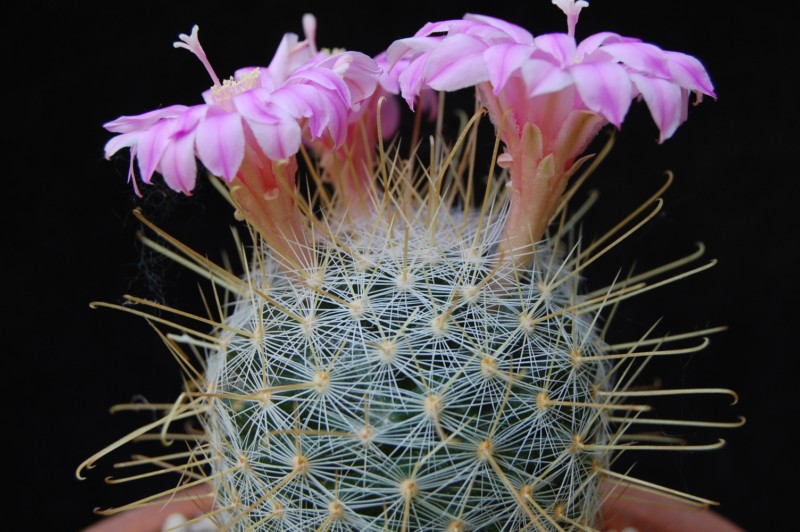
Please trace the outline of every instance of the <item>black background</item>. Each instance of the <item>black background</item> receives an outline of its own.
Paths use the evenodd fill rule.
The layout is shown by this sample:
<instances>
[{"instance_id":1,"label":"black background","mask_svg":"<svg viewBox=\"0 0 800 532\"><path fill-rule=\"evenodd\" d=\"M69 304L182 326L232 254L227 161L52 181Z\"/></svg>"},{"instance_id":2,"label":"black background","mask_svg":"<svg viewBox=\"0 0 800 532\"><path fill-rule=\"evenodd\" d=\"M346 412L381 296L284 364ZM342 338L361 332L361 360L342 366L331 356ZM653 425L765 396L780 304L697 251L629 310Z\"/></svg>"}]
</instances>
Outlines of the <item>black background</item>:
<instances>
[{"instance_id":1,"label":"black background","mask_svg":"<svg viewBox=\"0 0 800 532\"><path fill-rule=\"evenodd\" d=\"M135 206L196 249L216 259L229 242L230 213L208 186L201 186L192 198L177 197L162 186L144 187L145 199L136 199L125 182L126 158L105 162L101 149L110 136L100 125L122 114L135 114L173 103L195 104L210 81L197 59L170 44L199 23L201 40L217 72L224 77L240 66L267 64L284 31L302 32L300 15L312 11L319 19L318 44L377 53L395 39L413 34L425 21L455 18L469 11L504 17L537 33L564 31L563 15L546 0L520 3L462 2L456 7L440 3L376 2L368 9L349 2L234 2L108 2L79 10L64 2L34 1L5 10L0 36L4 61L2 87L3 266L4 466L11 518L43 530L76 530L96 520L91 508L123 504L143 488L104 486L110 462L104 462L83 482L76 481L73 470L86 457L148 419L142 416L108 414L108 406L140 396L152 401L172 401L179 388L179 371L154 333L142 320L113 311L88 309L90 300L120 302L124 292L154 298L181 308L200 309L194 275L142 251L134 236L139 226L130 213ZM733 407L719 400L677 402L679 411L698 420L748 418L747 426L730 432L681 431L696 444L722 436L729 442L721 452L672 455L641 453L634 457L638 474L721 502L719 511L749 530L776 529L795 509L793 487L800 471L789 433L798 420L797 271L794 216L797 212L796 150L797 89L789 82L797 52L789 49L795 17L780 3L758 10L753 3L689 2L629 2L594 0L578 26L578 38L606 29L698 56L710 72L720 98L691 109L689 121L662 146L642 104L634 105L611 156L589 184L603 192L598 212L587 221L589 233L603 228L660 184L665 170L674 170L677 182L666 194L666 206L654 223L597 268L597 278L606 279L637 259L642 267L690 252L695 241L703 241L720 264L710 271L626 305L617 319L619 330L640 332L655 319L664 315L662 330L680 331L725 324L730 331L714 337L711 347L698 355L673 359L655 368L667 387L719 386L737 389L742 399Z\"/></svg>"}]
</instances>

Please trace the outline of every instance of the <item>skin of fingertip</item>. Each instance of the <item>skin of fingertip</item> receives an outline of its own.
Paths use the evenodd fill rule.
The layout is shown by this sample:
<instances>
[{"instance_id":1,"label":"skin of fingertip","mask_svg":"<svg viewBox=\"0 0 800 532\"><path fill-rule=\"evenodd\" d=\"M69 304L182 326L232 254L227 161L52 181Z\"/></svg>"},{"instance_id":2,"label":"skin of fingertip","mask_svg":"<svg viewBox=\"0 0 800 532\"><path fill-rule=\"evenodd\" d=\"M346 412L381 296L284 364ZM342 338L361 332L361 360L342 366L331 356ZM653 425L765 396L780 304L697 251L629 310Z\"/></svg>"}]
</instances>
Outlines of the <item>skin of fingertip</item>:
<instances>
[{"instance_id":1,"label":"skin of fingertip","mask_svg":"<svg viewBox=\"0 0 800 532\"><path fill-rule=\"evenodd\" d=\"M199 487L179 493L181 500L177 501L164 499L164 504L156 504L104 518L80 532L161 532L163 524L171 514L179 513L190 519L206 513L210 508L212 498L203 496L209 492L207 487Z\"/></svg>"},{"instance_id":2,"label":"skin of fingertip","mask_svg":"<svg viewBox=\"0 0 800 532\"><path fill-rule=\"evenodd\" d=\"M652 493L631 487L617 489L610 494L603 508L601 521L603 530L621 530L632 527L639 532L745 532L742 528L712 510L705 508L699 508Z\"/></svg>"}]
</instances>

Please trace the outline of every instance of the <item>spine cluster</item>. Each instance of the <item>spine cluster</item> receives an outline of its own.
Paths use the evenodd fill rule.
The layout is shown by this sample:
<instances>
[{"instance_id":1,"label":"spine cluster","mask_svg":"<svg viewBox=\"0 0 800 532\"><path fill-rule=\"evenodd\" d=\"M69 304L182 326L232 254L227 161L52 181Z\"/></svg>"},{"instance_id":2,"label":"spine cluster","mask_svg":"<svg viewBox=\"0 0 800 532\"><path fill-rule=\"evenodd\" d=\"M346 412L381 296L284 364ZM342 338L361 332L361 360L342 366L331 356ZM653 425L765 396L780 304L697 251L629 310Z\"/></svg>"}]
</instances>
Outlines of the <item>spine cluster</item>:
<instances>
[{"instance_id":1,"label":"spine cluster","mask_svg":"<svg viewBox=\"0 0 800 532\"><path fill-rule=\"evenodd\" d=\"M547 530L564 518L582 522L597 512L598 466L607 466L607 452L592 447L610 442L604 412L610 405L596 399L596 391L611 386L608 362L590 358L599 351L594 311L584 311L576 278L550 240L541 246L528 270L513 267L495 256L501 225L492 221L479 231L478 215L441 211L434 218L423 208L409 220L391 210L377 224L327 238L316 247L318 267L293 281L271 260L254 268L247 279L253 290L236 301L215 350L208 354L209 403L207 429L217 474L218 507L233 509L228 517L237 530L316 530L335 524L343 530L516 530L532 524Z\"/></svg>"}]
</instances>

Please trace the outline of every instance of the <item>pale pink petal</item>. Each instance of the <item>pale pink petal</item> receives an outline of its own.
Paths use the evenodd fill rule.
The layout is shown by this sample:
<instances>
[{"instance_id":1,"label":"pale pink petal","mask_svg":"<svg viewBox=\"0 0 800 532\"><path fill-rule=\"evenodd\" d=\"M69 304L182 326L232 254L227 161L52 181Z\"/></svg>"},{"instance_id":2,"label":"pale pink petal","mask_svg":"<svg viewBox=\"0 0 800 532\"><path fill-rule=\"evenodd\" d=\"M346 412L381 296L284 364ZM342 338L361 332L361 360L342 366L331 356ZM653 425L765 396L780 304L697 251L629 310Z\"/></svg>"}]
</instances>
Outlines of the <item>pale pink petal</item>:
<instances>
[{"instance_id":1,"label":"pale pink petal","mask_svg":"<svg viewBox=\"0 0 800 532\"><path fill-rule=\"evenodd\" d=\"M606 44L602 46L602 50L612 56L615 60L624 64L628 67L643 74L665 78L670 78L670 73L663 50L651 44L640 42L628 42L624 43L618 43Z\"/></svg>"},{"instance_id":2,"label":"pale pink petal","mask_svg":"<svg viewBox=\"0 0 800 532\"><path fill-rule=\"evenodd\" d=\"M356 104L370 97L374 92L377 85L378 78L381 74L382 70L374 60L367 55L357 52L348 52L344 55L349 58L346 71L342 75L343 81L347 84L351 97L351 103Z\"/></svg>"},{"instance_id":3,"label":"pale pink petal","mask_svg":"<svg viewBox=\"0 0 800 532\"><path fill-rule=\"evenodd\" d=\"M427 85L436 90L445 91L452 91L468 87L489 79L489 72L482 56L487 47L485 43L477 39L464 35L457 34L449 37L429 55L424 71L424 77Z\"/></svg>"},{"instance_id":4,"label":"pale pink petal","mask_svg":"<svg viewBox=\"0 0 800 532\"><path fill-rule=\"evenodd\" d=\"M274 56L267 69L269 71L272 78L282 81L291 73L290 57L293 49L297 47L299 40L298 34L292 33L286 33L282 38Z\"/></svg>"},{"instance_id":5,"label":"pale pink petal","mask_svg":"<svg viewBox=\"0 0 800 532\"><path fill-rule=\"evenodd\" d=\"M130 148L130 160L128 174L128 181L132 183L137 196L141 197L136 181L134 169L134 160L136 156L137 143L141 135L141 131L133 131L133 132L121 134L109 140L105 147L105 156L107 160L122 148Z\"/></svg>"},{"instance_id":6,"label":"pale pink petal","mask_svg":"<svg viewBox=\"0 0 800 532\"><path fill-rule=\"evenodd\" d=\"M272 123L268 123L253 121L248 121L248 125L253 133L259 146L267 157L273 161L286 160L290 158L296 154L300 148L301 140L301 128L295 119L287 115Z\"/></svg>"},{"instance_id":7,"label":"pale pink petal","mask_svg":"<svg viewBox=\"0 0 800 532\"><path fill-rule=\"evenodd\" d=\"M393 42L386 51L386 59L390 69L394 69L397 62L404 58L411 60L419 54L429 52L437 47L443 40L443 38L435 37L409 37L411 38L400 39Z\"/></svg>"},{"instance_id":8,"label":"pale pink petal","mask_svg":"<svg viewBox=\"0 0 800 532\"><path fill-rule=\"evenodd\" d=\"M498 39L506 37L515 43L524 44L532 44L534 41L533 35L523 28L519 26L500 19L488 16L476 14L465 14L464 20L476 22L486 26L500 30L501 34L494 37ZM505 39L501 42L506 42Z\"/></svg>"},{"instance_id":9,"label":"pale pink petal","mask_svg":"<svg viewBox=\"0 0 800 532\"><path fill-rule=\"evenodd\" d=\"M277 89L284 83L285 79L277 79L268 69L264 68L260 68L259 71L260 75L259 78L259 86L271 91Z\"/></svg>"},{"instance_id":10,"label":"pale pink petal","mask_svg":"<svg viewBox=\"0 0 800 532\"><path fill-rule=\"evenodd\" d=\"M424 78L423 74L428 56L422 55L411 61L399 75L398 80L401 94L411 109L414 110L415 100L422 90Z\"/></svg>"},{"instance_id":11,"label":"pale pink petal","mask_svg":"<svg viewBox=\"0 0 800 532\"><path fill-rule=\"evenodd\" d=\"M297 84L285 86L271 93L269 105L275 105L281 108L294 118L298 119L310 117L313 113L311 103L319 97L320 89L316 88L311 85Z\"/></svg>"},{"instance_id":12,"label":"pale pink petal","mask_svg":"<svg viewBox=\"0 0 800 532\"><path fill-rule=\"evenodd\" d=\"M316 90L311 92L307 97L311 112L309 116L308 127L313 138L321 138L327 128L337 144L346 136L346 129L348 108L333 92Z\"/></svg>"},{"instance_id":13,"label":"pale pink petal","mask_svg":"<svg viewBox=\"0 0 800 532\"><path fill-rule=\"evenodd\" d=\"M162 119L178 117L189 108L183 105L174 105L167 107L158 109L138 115L130 116L121 116L114 120L103 125L103 127L109 131L117 133L126 133L138 130L143 130L147 129Z\"/></svg>"},{"instance_id":14,"label":"pale pink petal","mask_svg":"<svg viewBox=\"0 0 800 532\"><path fill-rule=\"evenodd\" d=\"M271 94L260 89L256 89L238 95L233 99L234 107L243 116L256 138L257 142L269 159L277 160L286 160L295 154L300 148L301 129L296 118L280 107L270 102Z\"/></svg>"},{"instance_id":15,"label":"pale pink petal","mask_svg":"<svg viewBox=\"0 0 800 532\"><path fill-rule=\"evenodd\" d=\"M234 108L248 121L255 121L263 123L276 123L280 118L273 112L273 108L269 104L273 94L267 89L261 88L249 91L236 95L232 100Z\"/></svg>"},{"instance_id":16,"label":"pale pink petal","mask_svg":"<svg viewBox=\"0 0 800 532\"><path fill-rule=\"evenodd\" d=\"M209 109L209 105L200 105L196 106L192 106L174 120L171 135L176 136L180 136L194 131L205 117Z\"/></svg>"},{"instance_id":17,"label":"pale pink petal","mask_svg":"<svg viewBox=\"0 0 800 532\"><path fill-rule=\"evenodd\" d=\"M197 128L195 143L199 158L212 174L222 177L229 182L234 179L243 161L245 149L245 140L241 115L237 113L225 113L207 117Z\"/></svg>"},{"instance_id":18,"label":"pale pink petal","mask_svg":"<svg viewBox=\"0 0 800 532\"><path fill-rule=\"evenodd\" d=\"M669 51L665 53L669 70L672 78L677 84L684 88L704 94L716 98L711 80L706 70L698 59L692 56L678 52Z\"/></svg>"},{"instance_id":19,"label":"pale pink petal","mask_svg":"<svg viewBox=\"0 0 800 532\"><path fill-rule=\"evenodd\" d=\"M568 70L565 70L547 61L539 60L531 60L526 62L521 70L521 74L526 83L528 90L527 95L531 97L549 93L557 92L574 83L573 79Z\"/></svg>"},{"instance_id":20,"label":"pale pink petal","mask_svg":"<svg viewBox=\"0 0 800 532\"><path fill-rule=\"evenodd\" d=\"M681 88L681 102L680 108L681 112L680 123L684 122L688 119L688 115L689 99L690 93L688 90Z\"/></svg>"},{"instance_id":21,"label":"pale pink petal","mask_svg":"<svg viewBox=\"0 0 800 532\"><path fill-rule=\"evenodd\" d=\"M615 126L620 127L629 107L634 93L628 74L622 66L612 63L591 62L574 65L570 70L579 94L585 105L591 110L601 115Z\"/></svg>"},{"instance_id":22,"label":"pale pink petal","mask_svg":"<svg viewBox=\"0 0 800 532\"><path fill-rule=\"evenodd\" d=\"M160 160L158 168L168 186L175 191L189 195L194 187L196 182L197 168L194 149L195 136L193 132L173 139L166 146Z\"/></svg>"},{"instance_id":23,"label":"pale pink petal","mask_svg":"<svg viewBox=\"0 0 800 532\"><path fill-rule=\"evenodd\" d=\"M612 32L601 32L590 36L583 40L577 47L575 54L575 60L580 62L604 45L609 44L627 42L638 42L638 39L624 37Z\"/></svg>"},{"instance_id":24,"label":"pale pink petal","mask_svg":"<svg viewBox=\"0 0 800 532\"><path fill-rule=\"evenodd\" d=\"M108 159L121 149L126 148L134 148L137 144L141 136L142 132L138 131L132 131L132 132L121 134L114 137L107 142L104 148L105 158Z\"/></svg>"},{"instance_id":25,"label":"pale pink petal","mask_svg":"<svg viewBox=\"0 0 800 532\"><path fill-rule=\"evenodd\" d=\"M553 33L555 34L547 34L536 37L535 44L538 53L534 56L538 58L541 52L548 54L556 62L562 66L568 66L573 64L576 52L576 46L574 38L565 34Z\"/></svg>"},{"instance_id":26,"label":"pale pink petal","mask_svg":"<svg viewBox=\"0 0 800 532\"><path fill-rule=\"evenodd\" d=\"M521 44L502 44L491 47L483 52L483 58L489 72L489 79L496 95L503 88L511 75L518 71L530 58L533 48L532 46Z\"/></svg>"},{"instance_id":27,"label":"pale pink petal","mask_svg":"<svg viewBox=\"0 0 800 532\"><path fill-rule=\"evenodd\" d=\"M351 99L349 89L344 81L338 75L328 68L314 66L300 69L294 72L287 80L287 86L295 84L303 84L307 83L317 85L323 89L336 92L341 100L347 105L350 105Z\"/></svg>"},{"instance_id":28,"label":"pale pink petal","mask_svg":"<svg viewBox=\"0 0 800 532\"><path fill-rule=\"evenodd\" d=\"M161 158L171 139L170 139L175 119L167 119L159 122L152 126L146 131L143 132L139 138L136 149L136 154L140 171L140 176L143 182L150 183L152 176L159 164Z\"/></svg>"},{"instance_id":29,"label":"pale pink petal","mask_svg":"<svg viewBox=\"0 0 800 532\"><path fill-rule=\"evenodd\" d=\"M402 67L394 70L390 69L386 50L377 55L374 59L381 72L378 77L378 83L383 90L391 94L399 94L400 90L398 77ZM400 60L407 64L407 60Z\"/></svg>"},{"instance_id":30,"label":"pale pink petal","mask_svg":"<svg viewBox=\"0 0 800 532\"><path fill-rule=\"evenodd\" d=\"M308 127L313 139L323 136L326 129L330 130L332 136L337 139L346 134L346 126L349 107L341 99L338 92L324 89L311 85L295 84L286 86L272 93L272 99L266 107L273 109L269 112L274 115L286 114L297 120L304 118L308 118Z\"/></svg>"},{"instance_id":31,"label":"pale pink petal","mask_svg":"<svg viewBox=\"0 0 800 532\"><path fill-rule=\"evenodd\" d=\"M285 74L289 75L296 70L306 65L315 61L317 54L314 47L312 48L311 44L308 40L304 40L298 42L290 52L289 56L285 65Z\"/></svg>"},{"instance_id":32,"label":"pale pink petal","mask_svg":"<svg viewBox=\"0 0 800 532\"><path fill-rule=\"evenodd\" d=\"M641 94L660 132L659 142L663 142L672 135L685 118L684 108L686 107L680 87L670 81L658 78L634 74L629 75L631 80Z\"/></svg>"}]
</instances>

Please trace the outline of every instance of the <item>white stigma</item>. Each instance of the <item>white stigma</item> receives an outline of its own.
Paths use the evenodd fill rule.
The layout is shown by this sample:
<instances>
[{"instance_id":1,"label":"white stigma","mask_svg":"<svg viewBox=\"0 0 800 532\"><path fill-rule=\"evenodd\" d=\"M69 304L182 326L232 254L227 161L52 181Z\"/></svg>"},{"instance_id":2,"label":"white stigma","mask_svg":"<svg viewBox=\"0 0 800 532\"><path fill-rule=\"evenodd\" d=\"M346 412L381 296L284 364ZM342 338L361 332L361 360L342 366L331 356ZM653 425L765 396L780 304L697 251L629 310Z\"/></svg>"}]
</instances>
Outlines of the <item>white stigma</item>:
<instances>
[{"instance_id":1,"label":"white stigma","mask_svg":"<svg viewBox=\"0 0 800 532\"><path fill-rule=\"evenodd\" d=\"M219 78L211 66L201 45L198 38L199 27L194 25L190 35L182 34L179 35L179 41L174 42L173 45L176 48L182 48L188 50L196 55L206 69L213 81L215 86L220 86L221 84Z\"/></svg>"},{"instance_id":2,"label":"white stigma","mask_svg":"<svg viewBox=\"0 0 800 532\"><path fill-rule=\"evenodd\" d=\"M585 8L589 6L588 2L584 0L552 0L552 3L561 9L567 17L568 29L568 35L574 37L575 30L581 9Z\"/></svg>"},{"instance_id":3,"label":"white stigma","mask_svg":"<svg viewBox=\"0 0 800 532\"><path fill-rule=\"evenodd\" d=\"M305 37L312 54L317 54L316 41L316 34L317 22L315 16L309 13L305 13L302 18L302 24Z\"/></svg>"}]
</instances>

